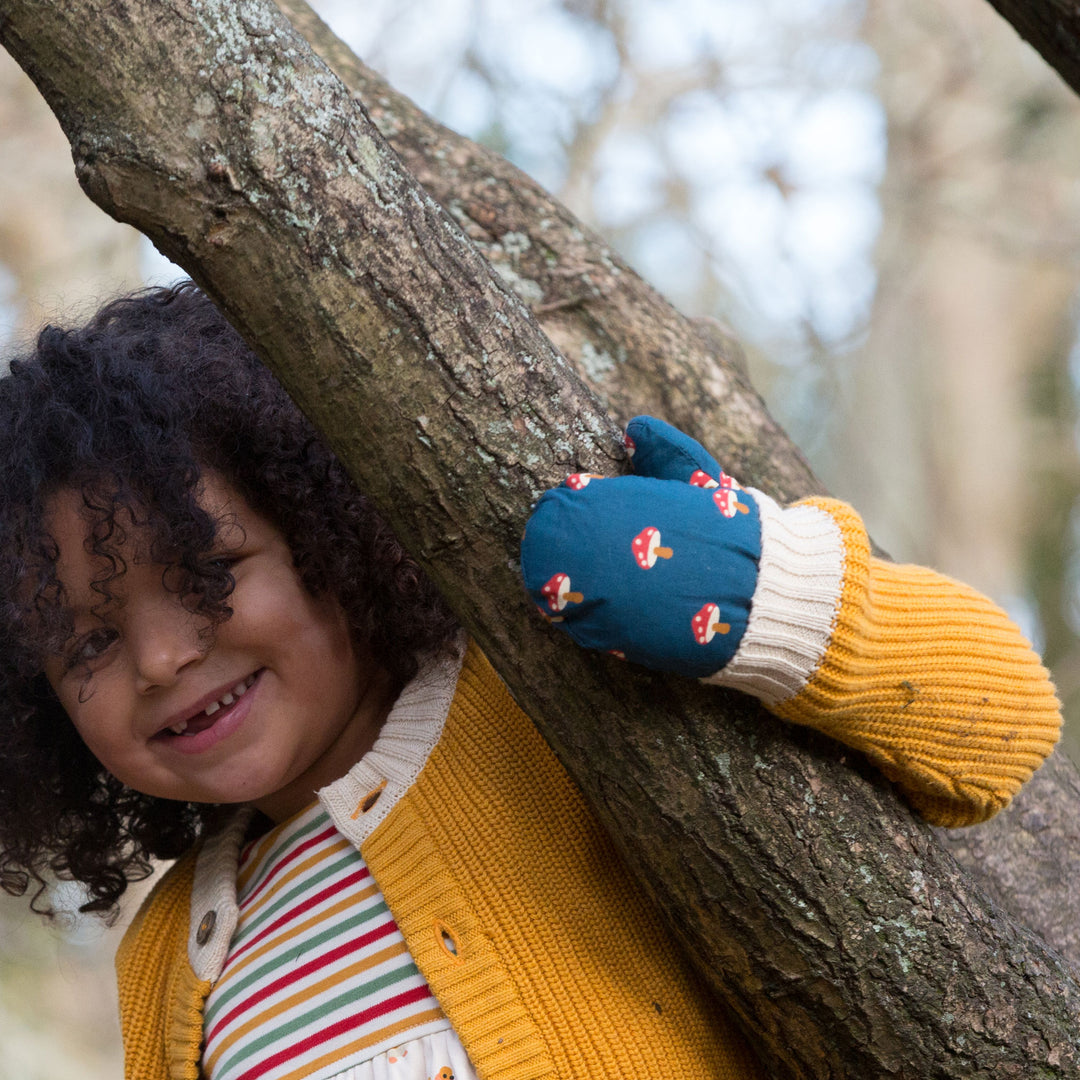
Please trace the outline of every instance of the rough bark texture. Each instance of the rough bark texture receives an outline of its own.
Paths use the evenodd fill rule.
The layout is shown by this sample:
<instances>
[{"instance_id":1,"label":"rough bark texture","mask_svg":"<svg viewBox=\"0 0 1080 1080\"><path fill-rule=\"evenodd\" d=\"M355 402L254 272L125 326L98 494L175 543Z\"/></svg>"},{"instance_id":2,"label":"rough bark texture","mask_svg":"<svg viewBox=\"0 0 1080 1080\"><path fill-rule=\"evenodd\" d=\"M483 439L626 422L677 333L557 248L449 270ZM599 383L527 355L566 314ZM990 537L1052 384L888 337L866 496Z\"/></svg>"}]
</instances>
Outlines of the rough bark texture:
<instances>
[{"instance_id":1,"label":"rough bark texture","mask_svg":"<svg viewBox=\"0 0 1080 1080\"><path fill-rule=\"evenodd\" d=\"M1072 0L989 0L990 4L1015 28L1018 33L1036 49L1074 91L1080 93L1080 7Z\"/></svg>"},{"instance_id":2,"label":"rough bark texture","mask_svg":"<svg viewBox=\"0 0 1080 1080\"><path fill-rule=\"evenodd\" d=\"M285 0L279 7L348 86L410 172L461 227L509 287L530 310L545 333L621 425L640 412L652 411L706 442L730 472L786 501L823 490L798 450L774 422L746 376L740 345L715 319L688 320L634 272L619 256L540 186L500 156L438 124L357 58L302 0Z\"/></svg>"},{"instance_id":3,"label":"rough bark texture","mask_svg":"<svg viewBox=\"0 0 1080 1080\"><path fill-rule=\"evenodd\" d=\"M432 199L410 179L365 114L272 5L256 0L1 0L0 38L40 86L72 142L78 175L88 193L111 213L140 227L218 299L324 433L445 592L573 773L714 986L747 1025L775 1075L797 1077L1072 1077L1080 1064L1080 988L1062 960L987 900L882 782L823 740L788 731L743 700L583 654L551 633L522 601L515 559L523 518L535 496L573 470L610 471L621 464L617 429L513 295Z\"/></svg>"},{"instance_id":4,"label":"rough bark texture","mask_svg":"<svg viewBox=\"0 0 1080 1080\"><path fill-rule=\"evenodd\" d=\"M1080 780L1076 769L1063 754L1055 754L1021 791L1007 810L979 828L959 830L936 830L953 855L996 900L1005 895L1009 909L1028 925L1038 924L1050 941L1067 943L1070 950L1075 950L1080 919L1080 897L1076 883L1080 882L1080 818L1072 808L1080 799ZM1051 909L1044 903L1047 892L1070 900ZM1059 947L1068 956L1075 955Z\"/></svg>"}]
</instances>

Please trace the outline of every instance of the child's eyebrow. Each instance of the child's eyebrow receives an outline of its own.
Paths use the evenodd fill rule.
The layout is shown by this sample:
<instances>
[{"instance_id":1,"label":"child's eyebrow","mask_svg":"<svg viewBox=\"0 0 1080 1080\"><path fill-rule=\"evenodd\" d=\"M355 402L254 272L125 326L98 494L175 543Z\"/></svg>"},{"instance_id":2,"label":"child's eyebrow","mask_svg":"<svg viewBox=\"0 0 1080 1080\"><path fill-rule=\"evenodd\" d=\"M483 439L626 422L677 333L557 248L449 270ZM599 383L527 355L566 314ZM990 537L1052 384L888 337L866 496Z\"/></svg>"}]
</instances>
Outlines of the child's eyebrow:
<instances>
[{"instance_id":1,"label":"child's eyebrow","mask_svg":"<svg viewBox=\"0 0 1080 1080\"><path fill-rule=\"evenodd\" d=\"M109 573L84 582L78 582L75 588L60 572L55 575L60 588L55 598L56 606L73 616L94 615L105 615L124 606L126 602L125 590L120 586L124 576L123 572L115 575Z\"/></svg>"},{"instance_id":2,"label":"child's eyebrow","mask_svg":"<svg viewBox=\"0 0 1080 1080\"><path fill-rule=\"evenodd\" d=\"M102 618L122 609L126 603L126 599L122 594L91 592L78 596L74 602L68 601L62 605L73 617L92 616Z\"/></svg>"}]
</instances>

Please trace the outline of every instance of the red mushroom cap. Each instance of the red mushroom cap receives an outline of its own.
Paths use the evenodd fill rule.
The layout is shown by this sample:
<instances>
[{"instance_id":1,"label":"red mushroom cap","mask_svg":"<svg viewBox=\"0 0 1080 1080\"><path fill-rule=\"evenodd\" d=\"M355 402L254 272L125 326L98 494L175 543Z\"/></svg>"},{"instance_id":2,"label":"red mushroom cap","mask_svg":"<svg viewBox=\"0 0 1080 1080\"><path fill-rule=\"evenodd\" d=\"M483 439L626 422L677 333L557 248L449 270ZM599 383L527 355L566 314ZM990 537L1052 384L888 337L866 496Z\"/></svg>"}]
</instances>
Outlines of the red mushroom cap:
<instances>
[{"instance_id":1,"label":"red mushroom cap","mask_svg":"<svg viewBox=\"0 0 1080 1080\"><path fill-rule=\"evenodd\" d=\"M716 632L714 628L720 613L718 605L714 603L707 603L694 616L692 620L692 627L695 639L700 645L708 644Z\"/></svg>"},{"instance_id":2,"label":"red mushroom cap","mask_svg":"<svg viewBox=\"0 0 1080 1080\"><path fill-rule=\"evenodd\" d=\"M659 544L660 538L660 531L654 526L647 526L638 534L634 538L632 542L632 550L637 564L644 569L649 569L656 562L656 548Z\"/></svg>"},{"instance_id":3,"label":"red mushroom cap","mask_svg":"<svg viewBox=\"0 0 1080 1080\"><path fill-rule=\"evenodd\" d=\"M552 576L540 591L548 600L548 605L552 611L559 612L570 602L579 603L585 598L581 593L571 591L571 583L569 575L560 572Z\"/></svg>"},{"instance_id":4,"label":"red mushroom cap","mask_svg":"<svg viewBox=\"0 0 1080 1080\"><path fill-rule=\"evenodd\" d=\"M718 508L724 516L729 518L734 516L738 510L739 506L738 497L734 489L721 487L714 493L713 498Z\"/></svg>"},{"instance_id":5,"label":"red mushroom cap","mask_svg":"<svg viewBox=\"0 0 1080 1080\"><path fill-rule=\"evenodd\" d=\"M694 471L689 479L689 483L694 486L708 489L720 486L716 480L700 469Z\"/></svg>"},{"instance_id":6,"label":"red mushroom cap","mask_svg":"<svg viewBox=\"0 0 1080 1080\"><path fill-rule=\"evenodd\" d=\"M634 441L627 432L624 436L624 445L627 452L628 456L633 457L636 449L636 445Z\"/></svg>"},{"instance_id":7,"label":"red mushroom cap","mask_svg":"<svg viewBox=\"0 0 1080 1080\"><path fill-rule=\"evenodd\" d=\"M573 490L580 490L588 485L592 480L603 478L600 474L587 474L575 473L567 477L565 484Z\"/></svg>"},{"instance_id":8,"label":"red mushroom cap","mask_svg":"<svg viewBox=\"0 0 1080 1080\"><path fill-rule=\"evenodd\" d=\"M564 584L569 585L569 576L564 573L555 573L541 589L541 593L548 598L549 607L554 611L560 611L565 602L561 600L560 593Z\"/></svg>"}]
</instances>

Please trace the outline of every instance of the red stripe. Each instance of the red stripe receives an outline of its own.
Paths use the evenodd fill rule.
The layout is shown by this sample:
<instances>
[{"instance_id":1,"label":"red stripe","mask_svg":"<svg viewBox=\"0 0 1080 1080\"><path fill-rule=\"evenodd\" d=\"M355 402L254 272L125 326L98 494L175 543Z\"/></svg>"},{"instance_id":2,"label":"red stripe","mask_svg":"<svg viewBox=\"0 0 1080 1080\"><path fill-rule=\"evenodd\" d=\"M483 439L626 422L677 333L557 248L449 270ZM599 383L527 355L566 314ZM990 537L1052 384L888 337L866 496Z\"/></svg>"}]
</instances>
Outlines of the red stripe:
<instances>
[{"instance_id":1,"label":"red stripe","mask_svg":"<svg viewBox=\"0 0 1080 1080\"><path fill-rule=\"evenodd\" d=\"M238 948L229 952L227 961L221 975L247 951L270 934L324 901L329 899L342 890L355 884L370 876L370 872L366 866L349 874L310 896L297 906L290 908Z\"/></svg>"},{"instance_id":2,"label":"red stripe","mask_svg":"<svg viewBox=\"0 0 1080 1080\"><path fill-rule=\"evenodd\" d=\"M424 984L378 1003L354 1015L346 1017L327 1027L319 1029L311 1035L265 1059L240 1076L237 1080L255 1080L272 1069L322 1044L395 1010L427 998L430 994L430 988Z\"/></svg>"},{"instance_id":3,"label":"red stripe","mask_svg":"<svg viewBox=\"0 0 1080 1080\"><path fill-rule=\"evenodd\" d=\"M211 1031L204 1033L208 1043L215 1039L223 1026L232 1023L245 1012L262 1001L338 960L361 950L370 944L397 931L397 925L391 918L387 922L356 938L348 940L333 949L294 969L254 994L246 997L220 1018Z\"/></svg>"},{"instance_id":4,"label":"red stripe","mask_svg":"<svg viewBox=\"0 0 1080 1080\"><path fill-rule=\"evenodd\" d=\"M310 837L274 864L271 870L255 889L244 897L240 903L241 910L245 910L265 887L271 881L285 868L297 859L300 855L337 834L336 828L332 824L321 832Z\"/></svg>"}]
</instances>

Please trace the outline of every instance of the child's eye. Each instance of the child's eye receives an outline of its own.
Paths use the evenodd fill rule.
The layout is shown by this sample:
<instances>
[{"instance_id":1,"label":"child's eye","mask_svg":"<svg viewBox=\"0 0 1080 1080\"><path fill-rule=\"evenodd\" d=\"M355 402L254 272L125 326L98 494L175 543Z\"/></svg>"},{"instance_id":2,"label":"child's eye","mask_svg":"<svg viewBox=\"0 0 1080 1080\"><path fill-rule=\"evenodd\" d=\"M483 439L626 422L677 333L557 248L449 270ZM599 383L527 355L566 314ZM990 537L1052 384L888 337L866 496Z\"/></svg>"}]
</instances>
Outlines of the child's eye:
<instances>
[{"instance_id":1,"label":"child's eye","mask_svg":"<svg viewBox=\"0 0 1080 1080\"><path fill-rule=\"evenodd\" d=\"M81 665L91 664L105 653L108 649L117 639L119 635L115 629L107 627L100 627L91 631L77 639L65 655L64 671L68 672Z\"/></svg>"},{"instance_id":2,"label":"child's eye","mask_svg":"<svg viewBox=\"0 0 1080 1080\"><path fill-rule=\"evenodd\" d=\"M218 568L227 571L231 571L240 560L241 556L235 553L230 554L220 554L209 557L204 562L204 566Z\"/></svg>"}]
</instances>

